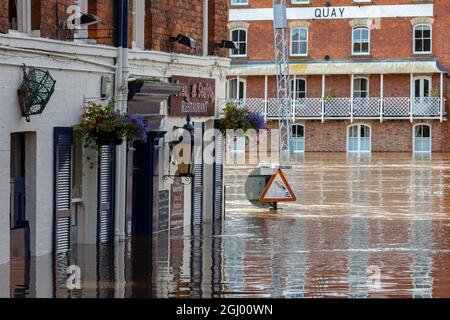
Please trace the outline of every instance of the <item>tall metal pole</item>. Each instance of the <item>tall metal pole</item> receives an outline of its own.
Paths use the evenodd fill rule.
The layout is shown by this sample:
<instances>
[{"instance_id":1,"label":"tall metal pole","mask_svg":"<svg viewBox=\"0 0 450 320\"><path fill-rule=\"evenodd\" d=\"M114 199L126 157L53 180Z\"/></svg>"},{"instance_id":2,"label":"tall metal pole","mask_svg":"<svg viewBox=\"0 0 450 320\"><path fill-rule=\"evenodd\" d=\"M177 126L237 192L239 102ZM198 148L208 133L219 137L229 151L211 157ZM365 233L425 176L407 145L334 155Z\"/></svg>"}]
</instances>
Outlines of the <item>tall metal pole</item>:
<instances>
[{"instance_id":1,"label":"tall metal pole","mask_svg":"<svg viewBox=\"0 0 450 320\"><path fill-rule=\"evenodd\" d=\"M287 19L286 0L274 0L273 3L274 15L275 47L276 68L277 80L277 92L279 116L280 144L280 152L289 152L290 146L290 140L292 120L292 112L290 100L291 100L289 84L289 58L287 28Z\"/></svg>"}]
</instances>

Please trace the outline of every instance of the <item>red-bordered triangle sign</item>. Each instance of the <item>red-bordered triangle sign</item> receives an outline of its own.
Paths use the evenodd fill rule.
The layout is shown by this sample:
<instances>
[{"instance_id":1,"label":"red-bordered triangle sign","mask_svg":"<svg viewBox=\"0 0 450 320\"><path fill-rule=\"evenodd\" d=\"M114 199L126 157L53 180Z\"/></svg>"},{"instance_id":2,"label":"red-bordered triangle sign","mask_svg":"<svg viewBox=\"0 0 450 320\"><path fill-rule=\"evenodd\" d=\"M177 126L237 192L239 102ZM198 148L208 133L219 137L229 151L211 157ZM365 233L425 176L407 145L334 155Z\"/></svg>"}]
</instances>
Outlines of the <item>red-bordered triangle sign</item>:
<instances>
[{"instance_id":1,"label":"red-bordered triangle sign","mask_svg":"<svg viewBox=\"0 0 450 320\"><path fill-rule=\"evenodd\" d=\"M293 191L286 179L281 169L280 169L270 178L269 182L262 193L260 197L260 202L270 203L275 202L294 202L297 200L296 196Z\"/></svg>"}]
</instances>

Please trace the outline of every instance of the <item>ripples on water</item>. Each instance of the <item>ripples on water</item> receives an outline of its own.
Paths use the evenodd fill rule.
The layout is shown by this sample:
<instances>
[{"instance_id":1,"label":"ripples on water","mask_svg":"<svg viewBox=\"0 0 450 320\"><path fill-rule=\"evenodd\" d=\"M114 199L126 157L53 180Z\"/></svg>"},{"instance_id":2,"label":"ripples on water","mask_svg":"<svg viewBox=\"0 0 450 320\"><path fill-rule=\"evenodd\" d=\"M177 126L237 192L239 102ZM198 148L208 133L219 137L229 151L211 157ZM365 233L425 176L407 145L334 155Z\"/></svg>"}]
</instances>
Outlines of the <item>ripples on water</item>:
<instances>
[{"instance_id":1,"label":"ripples on water","mask_svg":"<svg viewBox=\"0 0 450 320\"><path fill-rule=\"evenodd\" d=\"M281 297L289 298L342 297L362 298L371 297L450 297L450 173L450 155L433 154L431 159L413 158L407 154L375 154L370 157L349 157L339 154L310 154L291 162L293 166L287 176L299 198L296 204L286 205L277 213L255 208L245 199L243 185L250 168L229 168L226 175L227 193L227 218L223 225L206 225L201 229L174 230L156 235L151 246L149 241L141 239L112 248L102 247L98 254L95 247L81 247L74 251L70 264L79 264L82 270L83 290L69 292L65 287L65 276L53 268L50 257L37 258L29 265L18 262L11 266L12 296L133 297ZM371 287L367 275L378 268L382 274L380 287ZM69 262L63 259L58 265L62 271ZM5 273L0 266L0 280ZM152 246L153 261L149 258Z\"/></svg>"}]
</instances>

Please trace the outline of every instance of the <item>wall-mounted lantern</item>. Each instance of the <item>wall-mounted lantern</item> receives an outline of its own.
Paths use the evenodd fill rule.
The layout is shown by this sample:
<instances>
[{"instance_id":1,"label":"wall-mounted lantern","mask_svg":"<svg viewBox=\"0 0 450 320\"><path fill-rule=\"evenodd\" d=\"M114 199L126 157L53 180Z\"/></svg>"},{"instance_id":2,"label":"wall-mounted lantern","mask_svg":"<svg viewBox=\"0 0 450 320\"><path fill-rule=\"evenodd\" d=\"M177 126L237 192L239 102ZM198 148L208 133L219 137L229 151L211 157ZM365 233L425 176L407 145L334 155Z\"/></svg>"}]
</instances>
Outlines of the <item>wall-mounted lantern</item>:
<instances>
[{"instance_id":1,"label":"wall-mounted lantern","mask_svg":"<svg viewBox=\"0 0 450 320\"><path fill-rule=\"evenodd\" d=\"M186 124L182 127L174 127L175 132L179 139L169 142L170 154L169 175L166 175L165 178L174 178L178 177L187 178L189 183L194 175L195 161L194 153L194 149L195 145L194 140L195 139L194 134L195 129L191 122L190 114L188 115L186 120ZM173 162L177 164L178 170L178 174L175 176L170 175L170 166ZM179 152L174 154L174 148L183 143L187 144ZM184 153L187 148L189 152L189 158L185 160ZM189 136L189 141L186 142L185 139L186 135Z\"/></svg>"},{"instance_id":2,"label":"wall-mounted lantern","mask_svg":"<svg viewBox=\"0 0 450 320\"><path fill-rule=\"evenodd\" d=\"M41 114L44 110L51 97L54 92L56 81L51 77L49 72L36 68L31 68L27 74L26 65L23 65L23 81L18 91L19 101L23 117L25 117L28 122L30 122L30 116L33 115Z\"/></svg>"}]
</instances>

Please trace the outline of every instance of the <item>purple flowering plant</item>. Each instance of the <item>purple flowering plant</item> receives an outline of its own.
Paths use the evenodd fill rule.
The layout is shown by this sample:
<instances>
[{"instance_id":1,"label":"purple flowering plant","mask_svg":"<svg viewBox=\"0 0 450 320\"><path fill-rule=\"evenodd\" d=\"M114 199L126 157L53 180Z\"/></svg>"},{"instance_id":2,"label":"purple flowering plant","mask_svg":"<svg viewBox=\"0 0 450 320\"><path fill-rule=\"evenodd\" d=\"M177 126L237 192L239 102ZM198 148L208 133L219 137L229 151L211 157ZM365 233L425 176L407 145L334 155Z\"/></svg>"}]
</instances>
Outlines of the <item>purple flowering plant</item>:
<instances>
[{"instance_id":1,"label":"purple flowering plant","mask_svg":"<svg viewBox=\"0 0 450 320\"><path fill-rule=\"evenodd\" d=\"M220 120L220 129L224 135L228 129L234 130L241 129L245 132L251 129L259 130L263 130L267 128L265 119L263 115L259 112L252 111L245 107L239 107L233 102L229 102L225 107L222 112L222 116Z\"/></svg>"},{"instance_id":2,"label":"purple flowering plant","mask_svg":"<svg viewBox=\"0 0 450 320\"><path fill-rule=\"evenodd\" d=\"M135 115L129 115L125 116L124 120L128 125L127 135L128 139L132 141L136 141L147 142L147 137L148 131L149 133L151 129L149 124L148 123L143 117L138 114L133 114Z\"/></svg>"}]
</instances>

